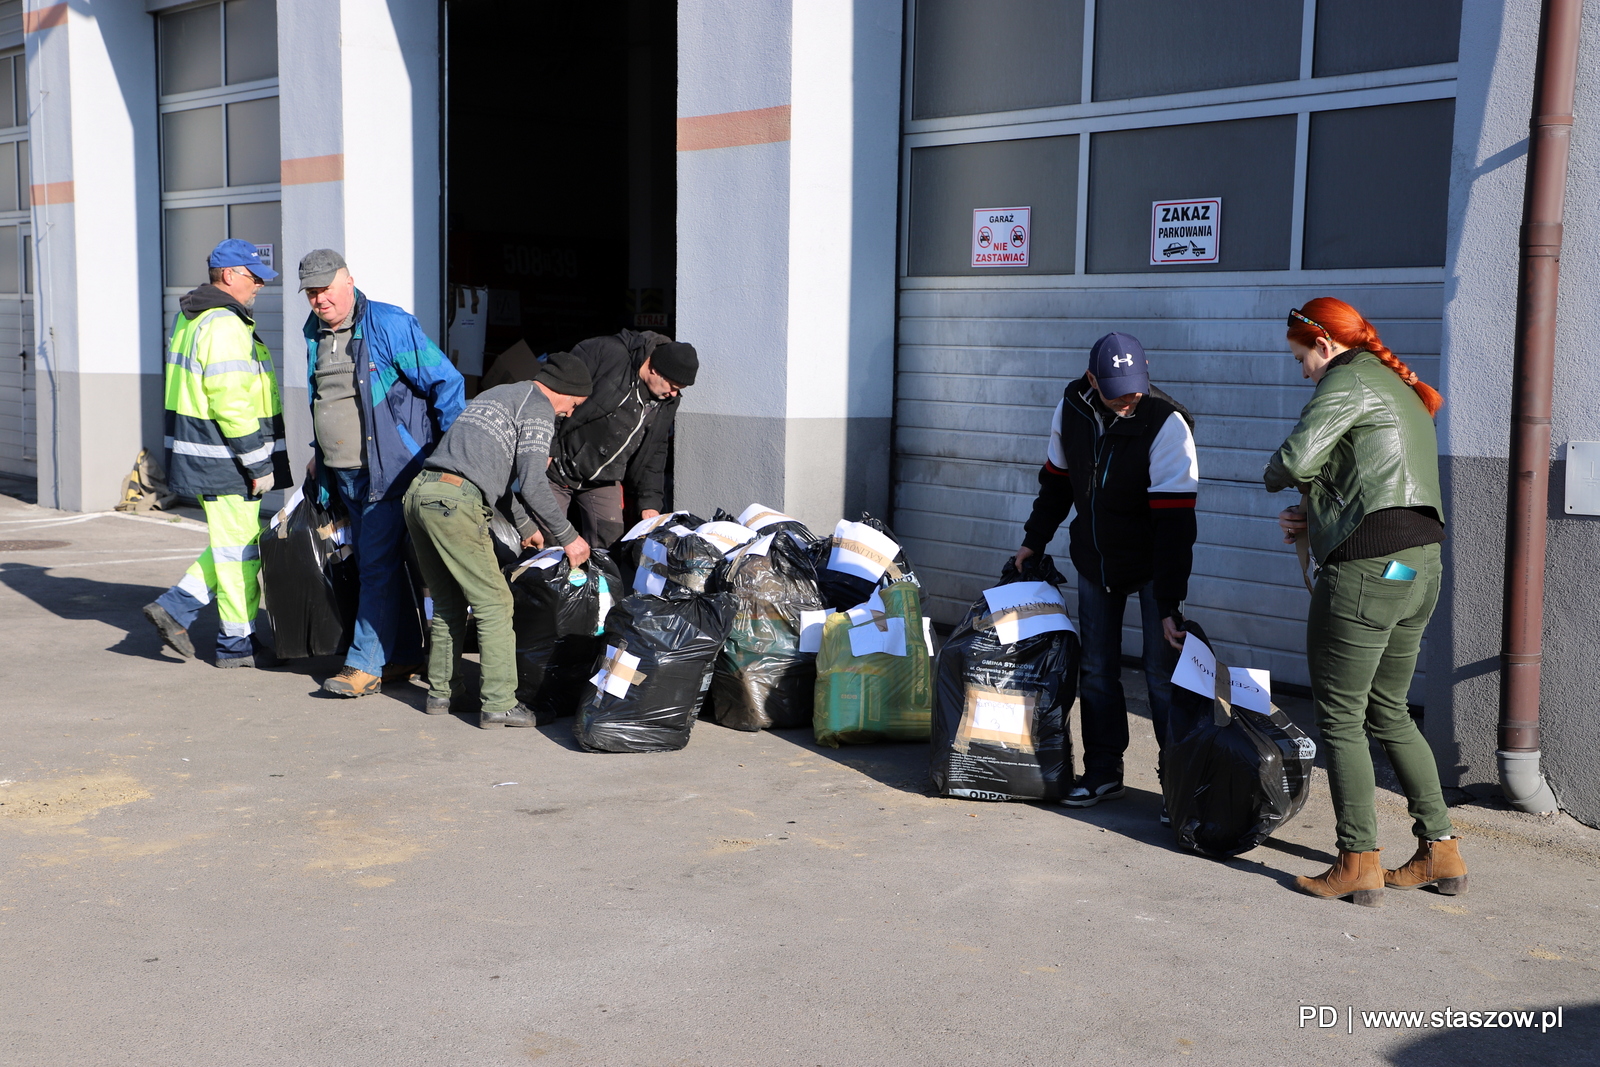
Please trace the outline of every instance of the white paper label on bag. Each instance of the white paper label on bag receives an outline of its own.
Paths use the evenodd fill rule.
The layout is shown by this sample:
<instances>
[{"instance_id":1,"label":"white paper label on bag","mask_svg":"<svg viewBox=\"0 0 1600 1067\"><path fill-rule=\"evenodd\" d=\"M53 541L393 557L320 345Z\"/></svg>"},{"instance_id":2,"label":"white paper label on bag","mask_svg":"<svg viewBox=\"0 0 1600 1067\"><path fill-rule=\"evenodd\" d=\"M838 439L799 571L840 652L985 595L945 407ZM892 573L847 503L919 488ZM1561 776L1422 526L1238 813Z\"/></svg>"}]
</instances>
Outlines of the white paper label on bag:
<instances>
[{"instance_id":1,"label":"white paper label on bag","mask_svg":"<svg viewBox=\"0 0 1600 1067\"><path fill-rule=\"evenodd\" d=\"M975 700L972 718L972 725L975 731L983 731L991 733L1027 736L1030 731L1028 719L1029 708L1025 703L1013 700L989 699L979 695Z\"/></svg>"},{"instance_id":2,"label":"white paper label on bag","mask_svg":"<svg viewBox=\"0 0 1600 1067\"><path fill-rule=\"evenodd\" d=\"M849 631L852 656L859 658L870 654L881 653L902 657L907 654L906 644L905 621L902 617L889 617L886 621L887 630L880 630L875 622L853 627Z\"/></svg>"},{"instance_id":3,"label":"white paper label on bag","mask_svg":"<svg viewBox=\"0 0 1600 1067\"><path fill-rule=\"evenodd\" d=\"M668 528L668 532L674 533L681 538L693 534L695 531L681 524L674 524Z\"/></svg>"},{"instance_id":4,"label":"white paper label on bag","mask_svg":"<svg viewBox=\"0 0 1600 1067\"><path fill-rule=\"evenodd\" d=\"M673 521L677 516L689 514L686 512L676 511L669 514L664 514L640 521L625 534L621 540L625 542L640 538L659 527Z\"/></svg>"},{"instance_id":5,"label":"white paper label on bag","mask_svg":"<svg viewBox=\"0 0 1600 1067\"><path fill-rule=\"evenodd\" d=\"M694 532L716 546L726 555L755 539L758 535L754 531L736 523L724 521L713 521L700 525Z\"/></svg>"},{"instance_id":6,"label":"white paper label on bag","mask_svg":"<svg viewBox=\"0 0 1600 1067\"><path fill-rule=\"evenodd\" d=\"M1173 683L1207 698L1215 698L1216 657L1207 645L1193 634L1188 633L1172 681ZM1230 701L1241 707L1264 714L1271 714L1270 672L1262 669L1232 667L1230 671Z\"/></svg>"},{"instance_id":7,"label":"white paper label on bag","mask_svg":"<svg viewBox=\"0 0 1600 1067\"><path fill-rule=\"evenodd\" d=\"M1060 631L1075 632L1061 593L1048 582L1016 582L983 591L998 639L1007 645L1044 633Z\"/></svg>"},{"instance_id":8,"label":"white paper label on bag","mask_svg":"<svg viewBox=\"0 0 1600 1067\"><path fill-rule=\"evenodd\" d=\"M1209 699L1215 696L1216 659L1210 648L1192 633L1187 633L1177 667L1172 678L1172 683Z\"/></svg>"},{"instance_id":9,"label":"white paper label on bag","mask_svg":"<svg viewBox=\"0 0 1600 1067\"><path fill-rule=\"evenodd\" d=\"M886 608L878 593L874 592L868 600L846 612L848 618L853 625L860 625L874 621L876 617L886 615Z\"/></svg>"},{"instance_id":10,"label":"white paper label on bag","mask_svg":"<svg viewBox=\"0 0 1600 1067\"><path fill-rule=\"evenodd\" d=\"M924 642L929 656L933 657L935 653L933 638L932 619L924 615L923 622Z\"/></svg>"},{"instance_id":11,"label":"white paper label on bag","mask_svg":"<svg viewBox=\"0 0 1600 1067\"><path fill-rule=\"evenodd\" d=\"M742 554L766 557L769 554L775 535L769 534L758 538L743 548Z\"/></svg>"},{"instance_id":12,"label":"white paper label on bag","mask_svg":"<svg viewBox=\"0 0 1600 1067\"><path fill-rule=\"evenodd\" d=\"M668 557L667 547L659 541L645 540L641 547L641 563L635 574L634 587L635 592L659 597L665 589L666 576L655 571L653 564L665 565Z\"/></svg>"},{"instance_id":13,"label":"white paper label on bag","mask_svg":"<svg viewBox=\"0 0 1600 1067\"><path fill-rule=\"evenodd\" d=\"M758 503L753 503L738 516L739 524L758 531L773 523L782 522L795 522L799 521L789 516L776 511Z\"/></svg>"},{"instance_id":14,"label":"white paper label on bag","mask_svg":"<svg viewBox=\"0 0 1600 1067\"><path fill-rule=\"evenodd\" d=\"M880 580L900 548L892 538L864 523L841 521L836 527L834 535L836 539L829 558L828 569L874 581Z\"/></svg>"},{"instance_id":15,"label":"white paper label on bag","mask_svg":"<svg viewBox=\"0 0 1600 1067\"><path fill-rule=\"evenodd\" d=\"M619 651L617 648L608 646L602 661L602 668L590 681L601 691L617 697L624 697L631 685L644 679L636 670L640 662L640 657Z\"/></svg>"},{"instance_id":16,"label":"white paper label on bag","mask_svg":"<svg viewBox=\"0 0 1600 1067\"><path fill-rule=\"evenodd\" d=\"M552 569L564 555L566 551L559 547L553 547L542 551L522 562L521 566L543 569Z\"/></svg>"},{"instance_id":17,"label":"white paper label on bag","mask_svg":"<svg viewBox=\"0 0 1600 1067\"><path fill-rule=\"evenodd\" d=\"M1232 701L1239 706L1263 714L1271 714L1270 675L1269 670L1250 668L1230 668L1230 676L1232 691Z\"/></svg>"},{"instance_id":18,"label":"white paper label on bag","mask_svg":"<svg viewBox=\"0 0 1600 1067\"><path fill-rule=\"evenodd\" d=\"M820 653L824 626L829 612L825 610L801 611L798 652L807 653Z\"/></svg>"}]
</instances>

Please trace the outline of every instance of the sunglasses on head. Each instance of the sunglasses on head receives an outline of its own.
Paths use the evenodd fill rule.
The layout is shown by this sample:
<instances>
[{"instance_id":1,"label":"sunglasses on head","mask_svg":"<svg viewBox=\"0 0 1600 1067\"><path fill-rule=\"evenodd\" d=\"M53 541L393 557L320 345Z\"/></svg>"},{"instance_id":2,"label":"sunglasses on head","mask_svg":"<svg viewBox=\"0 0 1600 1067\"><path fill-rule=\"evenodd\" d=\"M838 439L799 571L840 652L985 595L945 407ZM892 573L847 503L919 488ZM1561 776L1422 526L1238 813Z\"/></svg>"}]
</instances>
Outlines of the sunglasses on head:
<instances>
[{"instance_id":1,"label":"sunglasses on head","mask_svg":"<svg viewBox=\"0 0 1600 1067\"><path fill-rule=\"evenodd\" d=\"M1324 327L1295 309L1290 309L1286 324L1288 328L1296 328L1297 322L1310 325L1322 332L1325 337L1332 341L1331 333Z\"/></svg>"}]
</instances>

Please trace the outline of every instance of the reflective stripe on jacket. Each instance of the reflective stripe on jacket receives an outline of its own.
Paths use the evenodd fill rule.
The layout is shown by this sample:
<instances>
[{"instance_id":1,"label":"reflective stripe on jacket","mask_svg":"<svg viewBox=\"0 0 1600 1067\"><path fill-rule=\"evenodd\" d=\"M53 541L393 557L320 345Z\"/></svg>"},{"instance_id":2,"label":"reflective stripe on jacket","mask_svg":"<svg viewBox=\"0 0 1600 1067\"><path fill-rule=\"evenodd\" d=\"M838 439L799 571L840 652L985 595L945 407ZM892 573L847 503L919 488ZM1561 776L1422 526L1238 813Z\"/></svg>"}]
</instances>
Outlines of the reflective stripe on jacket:
<instances>
[{"instance_id":1,"label":"reflective stripe on jacket","mask_svg":"<svg viewBox=\"0 0 1600 1067\"><path fill-rule=\"evenodd\" d=\"M421 468L422 464L465 406L463 378L449 359L426 335L415 318L397 306L370 301L358 289L348 352L356 367L370 501L401 497ZM308 346L307 369L308 395L315 404L318 319L312 312L302 329ZM332 497L332 484L322 462L320 447L312 440L317 454L319 499L325 506Z\"/></svg>"},{"instance_id":2,"label":"reflective stripe on jacket","mask_svg":"<svg viewBox=\"0 0 1600 1067\"><path fill-rule=\"evenodd\" d=\"M253 325L230 306L205 309L193 317L178 315L167 350L165 372L165 449L169 484L175 491L189 495L251 495L251 481L273 475L278 489L292 484L288 471L279 392L268 348L254 333Z\"/></svg>"}]
</instances>

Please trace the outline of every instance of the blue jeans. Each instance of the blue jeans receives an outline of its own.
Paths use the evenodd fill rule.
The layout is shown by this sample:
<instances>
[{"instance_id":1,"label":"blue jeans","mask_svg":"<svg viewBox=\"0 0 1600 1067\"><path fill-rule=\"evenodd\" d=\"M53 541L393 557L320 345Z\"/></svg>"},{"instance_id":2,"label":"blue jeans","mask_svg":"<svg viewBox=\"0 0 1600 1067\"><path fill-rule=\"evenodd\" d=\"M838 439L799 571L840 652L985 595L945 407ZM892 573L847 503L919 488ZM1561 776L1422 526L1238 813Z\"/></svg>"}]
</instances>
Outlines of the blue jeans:
<instances>
[{"instance_id":1,"label":"blue jeans","mask_svg":"<svg viewBox=\"0 0 1600 1067\"><path fill-rule=\"evenodd\" d=\"M348 516L359 576L359 601L353 635L344 665L380 677L386 665L419 665L422 659L421 631L404 563L407 532L401 498L369 502L369 484L367 470L328 468Z\"/></svg>"},{"instance_id":2,"label":"blue jeans","mask_svg":"<svg viewBox=\"0 0 1600 1067\"><path fill-rule=\"evenodd\" d=\"M1080 575L1078 609L1082 655L1080 696L1085 772L1122 776L1123 756L1130 740L1125 698L1120 678L1123 618L1128 594L1114 595ZM1166 643L1152 583L1139 590L1143 633L1143 662L1155 736L1161 749L1165 749L1171 698L1171 677L1178 661L1178 651Z\"/></svg>"}]
</instances>

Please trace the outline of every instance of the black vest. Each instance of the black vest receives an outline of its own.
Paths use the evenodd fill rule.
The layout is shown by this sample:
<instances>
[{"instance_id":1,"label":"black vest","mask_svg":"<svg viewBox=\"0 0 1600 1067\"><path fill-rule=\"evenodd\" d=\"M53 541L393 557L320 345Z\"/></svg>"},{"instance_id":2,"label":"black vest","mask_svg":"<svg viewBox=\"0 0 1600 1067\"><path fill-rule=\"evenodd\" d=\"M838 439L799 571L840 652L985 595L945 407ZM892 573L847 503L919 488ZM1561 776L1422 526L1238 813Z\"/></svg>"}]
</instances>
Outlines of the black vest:
<instances>
[{"instance_id":1,"label":"black vest","mask_svg":"<svg viewBox=\"0 0 1600 1067\"><path fill-rule=\"evenodd\" d=\"M1083 377L1065 387L1061 437L1077 511L1070 527L1070 556L1078 571L1112 593L1133 593L1151 580L1154 574L1155 529L1148 497L1150 485L1149 456L1152 443L1174 410L1193 426L1193 419L1182 405L1153 385L1130 418L1114 418L1102 433L1098 409L1082 398L1089 387Z\"/></svg>"}]
</instances>

